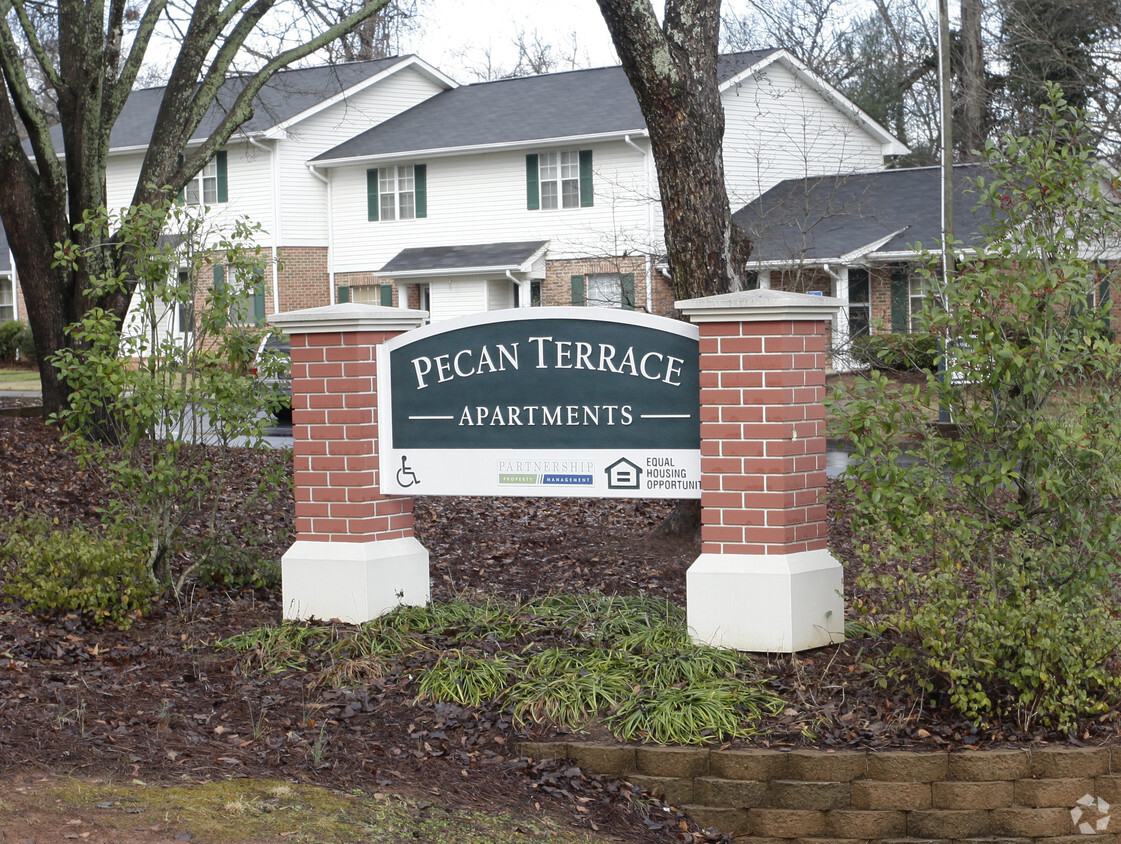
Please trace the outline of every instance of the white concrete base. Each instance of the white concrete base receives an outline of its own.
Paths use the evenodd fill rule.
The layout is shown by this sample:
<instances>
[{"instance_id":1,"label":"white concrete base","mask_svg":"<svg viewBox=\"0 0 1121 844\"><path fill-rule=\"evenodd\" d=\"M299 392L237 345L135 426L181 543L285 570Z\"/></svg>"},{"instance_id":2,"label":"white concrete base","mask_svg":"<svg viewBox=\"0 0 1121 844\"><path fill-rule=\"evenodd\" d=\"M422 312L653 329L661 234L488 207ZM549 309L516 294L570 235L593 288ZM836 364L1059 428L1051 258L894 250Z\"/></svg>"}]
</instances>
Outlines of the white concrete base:
<instances>
[{"instance_id":1,"label":"white concrete base","mask_svg":"<svg viewBox=\"0 0 1121 844\"><path fill-rule=\"evenodd\" d=\"M296 541L282 557L283 614L285 619L336 619L349 623L361 623L377 617L402 604L425 605L430 598L429 553L415 537L361 543L305 541Z\"/></svg>"},{"instance_id":2,"label":"white concrete base","mask_svg":"<svg viewBox=\"0 0 1121 844\"><path fill-rule=\"evenodd\" d=\"M702 554L687 571L687 617L694 642L745 651L790 653L841 642L844 638L844 608L842 566L826 549L785 555L736 555Z\"/></svg>"}]
</instances>

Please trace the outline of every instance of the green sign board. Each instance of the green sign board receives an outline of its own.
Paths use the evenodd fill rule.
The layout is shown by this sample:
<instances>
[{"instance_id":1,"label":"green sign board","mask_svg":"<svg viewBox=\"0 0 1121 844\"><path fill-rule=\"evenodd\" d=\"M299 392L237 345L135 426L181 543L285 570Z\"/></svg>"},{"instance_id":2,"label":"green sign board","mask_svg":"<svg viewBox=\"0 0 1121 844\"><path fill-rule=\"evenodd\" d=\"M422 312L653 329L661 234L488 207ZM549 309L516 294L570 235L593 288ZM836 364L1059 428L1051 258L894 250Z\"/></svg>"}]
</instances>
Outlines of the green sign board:
<instances>
[{"instance_id":1,"label":"green sign board","mask_svg":"<svg viewBox=\"0 0 1121 844\"><path fill-rule=\"evenodd\" d=\"M699 389L697 328L683 322L631 312L591 308L536 308L497 311L434 324L402 335L384 345L378 353L379 441L382 491L416 494L516 494L699 498Z\"/></svg>"}]
</instances>

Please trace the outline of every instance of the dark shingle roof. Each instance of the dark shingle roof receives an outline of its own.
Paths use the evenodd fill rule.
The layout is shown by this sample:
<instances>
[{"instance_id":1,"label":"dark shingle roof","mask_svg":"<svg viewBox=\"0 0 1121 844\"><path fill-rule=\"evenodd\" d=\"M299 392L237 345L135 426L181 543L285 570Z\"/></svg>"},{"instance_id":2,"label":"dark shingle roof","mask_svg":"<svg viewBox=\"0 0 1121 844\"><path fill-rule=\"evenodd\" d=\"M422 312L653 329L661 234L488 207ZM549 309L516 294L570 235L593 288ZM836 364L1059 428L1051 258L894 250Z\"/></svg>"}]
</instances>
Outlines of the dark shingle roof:
<instances>
[{"instance_id":1,"label":"dark shingle roof","mask_svg":"<svg viewBox=\"0 0 1121 844\"><path fill-rule=\"evenodd\" d=\"M282 123L360 83L402 61L402 56L385 59L280 71L264 87L255 100L254 115L240 128L243 133L260 132ZM160 87L133 91L112 130L110 138L111 148L146 146L149 142L165 88ZM223 86L194 135L194 139L204 139L213 131L244 86L244 78L231 77Z\"/></svg>"},{"instance_id":2,"label":"dark shingle roof","mask_svg":"<svg viewBox=\"0 0 1121 844\"><path fill-rule=\"evenodd\" d=\"M917 243L930 250L941 244L941 169L930 167L785 180L734 214L733 220L755 240L752 262L829 262L871 246L890 236L875 252L907 252ZM976 197L969 191L975 179L983 173L983 165L959 165L954 167L954 237L967 245L975 241L990 218L987 211L975 209Z\"/></svg>"},{"instance_id":3,"label":"dark shingle roof","mask_svg":"<svg viewBox=\"0 0 1121 844\"><path fill-rule=\"evenodd\" d=\"M401 251L377 272L391 275L399 273L490 268L513 268L521 266L546 245L547 241L512 242L472 245L408 248Z\"/></svg>"},{"instance_id":4,"label":"dark shingle roof","mask_svg":"<svg viewBox=\"0 0 1121 844\"><path fill-rule=\"evenodd\" d=\"M646 124L633 91L622 68L618 66L476 83L446 91L316 157L320 161L401 154L424 150L452 149L601 134L644 131ZM727 81L777 51L770 49L721 56L718 70L720 81Z\"/></svg>"}]
</instances>

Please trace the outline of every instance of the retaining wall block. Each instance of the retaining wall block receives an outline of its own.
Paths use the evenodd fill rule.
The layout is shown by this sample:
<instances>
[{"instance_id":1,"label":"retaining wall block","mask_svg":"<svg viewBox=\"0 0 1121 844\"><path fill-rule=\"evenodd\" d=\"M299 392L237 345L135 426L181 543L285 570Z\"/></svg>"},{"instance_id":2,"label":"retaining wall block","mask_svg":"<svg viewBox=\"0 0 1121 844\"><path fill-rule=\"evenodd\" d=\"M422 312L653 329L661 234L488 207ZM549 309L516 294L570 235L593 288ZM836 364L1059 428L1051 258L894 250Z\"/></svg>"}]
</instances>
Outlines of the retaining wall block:
<instances>
[{"instance_id":1,"label":"retaining wall block","mask_svg":"<svg viewBox=\"0 0 1121 844\"><path fill-rule=\"evenodd\" d=\"M523 742L518 745L518 754L537 760L569 760L569 744L565 742Z\"/></svg>"},{"instance_id":2,"label":"retaining wall block","mask_svg":"<svg viewBox=\"0 0 1121 844\"><path fill-rule=\"evenodd\" d=\"M751 832L750 823L747 810L733 808L696 805L683 805L679 807L684 811L703 829L714 828L724 833L734 835L743 835ZM751 841L755 844L760 840L752 837Z\"/></svg>"},{"instance_id":3,"label":"retaining wall block","mask_svg":"<svg viewBox=\"0 0 1121 844\"><path fill-rule=\"evenodd\" d=\"M991 828L994 834L1009 836L1043 837L1068 835L1074 832L1070 809L1062 808L1027 808L1016 807L993 810Z\"/></svg>"},{"instance_id":4,"label":"retaining wall block","mask_svg":"<svg viewBox=\"0 0 1121 844\"><path fill-rule=\"evenodd\" d=\"M677 806L694 803L694 782L693 778L662 777L650 776L632 773L626 777L632 784L645 788L652 794L666 803ZM723 804L713 804L719 806Z\"/></svg>"},{"instance_id":5,"label":"retaining wall block","mask_svg":"<svg viewBox=\"0 0 1121 844\"><path fill-rule=\"evenodd\" d=\"M1110 773L1110 748L1049 748L1045 749L1032 750L1030 754L1030 771L1033 776L1050 779L1103 776Z\"/></svg>"},{"instance_id":6,"label":"retaining wall block","mask_svg":"<svg viewBox=\"0 0 1121 844\"><path fill-rule=\"evenodd\" d=\"M772 808L817 810L825 810L846 808L851 805L850 787L848 782L813 782L798 780L772 780L768 787L768 805Z\"/></svg>"},{"instance_id":7,"label":"retaining wall block","mask_svg":"<svg viewBox=\"0 0 1121 844\"><path fill-rule=\"evenodd\" d=\"M698 804L714 807L722 806L747 809L752 808L763 808L768 806L768 787L766 782L708 777L698 777L693 780L694 788L694 799Z\"/></svg>"},{"instance_id":8,"label":"retaining wall block","mask_svg":"<svg viewBox=\"0 0 1121 844\"><path fill-rule=\"evenodd\" d=\"M948 765L949 755L943 752L931 753L918 753L895 751L877 753L869 753L867 757L867 777L877 780L911 782L935 782L948 778Z\"/></svg>"},{"instance_id":9,"label":"retaining wall block","mask_svg":"<svg viewBox=\"0 0 1121 844\"><path fill-rule=\"evenodd\" d=\"M837 809L827 813L826 826L829 833L835 836L862 839L876 839L888 836L901 836L907 834L907 814L901 811L880 811L845 809Z\"/></svg>"},{"instance_id":10,"label":"retaining wall block","mask_svg":"<svg viewBox=\"0 0 1121 844\"><path fill-rule=\"evenodd\" d=\"M674 747L639 747L635 749L636 768L639 773L652 776L669 777L686 777L703 776L708 773L708 751L700 748Z\"/></svg>"},{"instance_id":11,"label":"retaining wall block","mask_svg":"<svg viewBox=\"0 0 1121 844\"><path fill-rule=\"evenodd\" d=\"M858 780L851 783L851 793L852 807L856 809L885 810L918 810L932 808L932 796L931 783L882 782L869 780Z\"/></svg>"},{"instance_id":12,"label":"retaining wall block","mask_svg":"<svg viewBox=\"0 0 1121 844\"><path fill-rule=\"evenodd\" d=\"M1028 777L1030 765L1030 753L1022 750L987 750L983 751L964 751L949 754L949 779L975 782L1005 780L1011 781Z\"/></svg>"},{"instance_id":13,"label":"retaining wall block","mask_svg":"<svg viewBox=\"0 0 1121 844\"><path fill-rule=\"evenodd\" d=\"M1101 798L1112 804L1116 803L1121 804L1121 774L1114 774L1095 778L1093 788L1083 793L1091 793L1092 796Z\"/></svg>"},{"instance_id":14,"label":"retaining wall block","mask_svg":"<svg viewBox=\"0 0 1121 844\"><path fill-rule=\"evenodd\" d=\"M826 828L826 813L822 811L781 809L766 809L761 808L748 810L751 831L756 835L771 836L782 838L796 838L824 835Z\"/></svg>"},{"instance_id":15,"label":"retaining wall block","mask_svg":"<svg viewBox=\"0 0 1121 844\"><path fill-rule=\"evenodd\" d=\"M865 777L867 768L867 753L860 751L840 751L834 752L808 751L790 751L789 755L786 778L818 782L846 782Z\"/></svg>"},{"instance_id":16,"label":"retaining wall block","mask_svg":"<svg viewBox=\"0 0 1121 844\"><path fill-rule=\"evenodd\" d=\"M635 771L635 747L623 745L580 743L570 745L569 758L579 767L589 772L614 777L622 777Z\"/></svg>"},{"instance_id":17,"label":"retaining wall block","mask_svg":"<svg viewBox=\"0 0 1121 844\"><path fill-rule=\"evenodd\" d=\"M762 781L774 779L785 778L790 754L788 752L768 750L714 750L709 753L709 773L713 776L721 778Z\"/></svg>"},{"instance_id":18,"label":"retaining wall block","mask_svg":"<svg viewBox=\"0 0 1121 844\"><path fill-rule=\"evenodd\" d=\"M1095 797L1099 796L1111 803L1110 798L1100 793L1098 784L1102 779L1062 778L1060 779L1018 780L1015 784L1015 805L1034 808L1058 807L1072 809L1082 797L1088 794Z\"/></svg>"},{"instance_id":19,"label":"retaining wall block","mask_svg":"<svg viewBox=\"0 0 1121 844\"><path fill-rule=\"evenodd\" d=\"M908 834L915 837L940 837L954 839L961 839L988 835L993 830L990 824L990 813L983 810L958 810L930 809L914 811L908 814Z\"/></svg>"},{"instance_id":20,"label":"retaining wall block","mask_svg":"<svg viewBox=\"0 0 1121 844\"><path fill-rule=\"evenodd\" d=\"M1006 781L974 782L947 781L932 783L932 806L936 809L974 809L985 810L1010 807L1014 801L1014 783Z\"/></svg>"}]
</instances>

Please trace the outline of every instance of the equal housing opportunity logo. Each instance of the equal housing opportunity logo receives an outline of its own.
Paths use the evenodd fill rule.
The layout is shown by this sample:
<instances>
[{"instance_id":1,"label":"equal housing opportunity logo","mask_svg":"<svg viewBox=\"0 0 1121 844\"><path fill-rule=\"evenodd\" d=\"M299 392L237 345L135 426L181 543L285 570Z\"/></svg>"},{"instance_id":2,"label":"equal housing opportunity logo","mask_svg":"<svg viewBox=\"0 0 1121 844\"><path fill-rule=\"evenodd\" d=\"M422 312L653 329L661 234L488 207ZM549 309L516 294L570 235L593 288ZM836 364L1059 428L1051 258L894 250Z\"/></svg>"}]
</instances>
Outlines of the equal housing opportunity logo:
<instances>
[{"instance_id":1,"label":"equal housing opportunity logo","mask_svg":"<svg viewBox=\"0 0 1121 844\"><path fill-rule=\"evenodd\" d=\"M1070 810L1072 822L1080 834L1094 835L1107 832L1111 818L1110 813L1110 804L1100 797L1096 797L1088 793L1077 801L1076 806Z\"/></svg>"}]
</instances>

